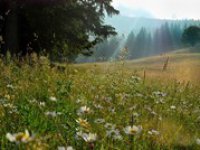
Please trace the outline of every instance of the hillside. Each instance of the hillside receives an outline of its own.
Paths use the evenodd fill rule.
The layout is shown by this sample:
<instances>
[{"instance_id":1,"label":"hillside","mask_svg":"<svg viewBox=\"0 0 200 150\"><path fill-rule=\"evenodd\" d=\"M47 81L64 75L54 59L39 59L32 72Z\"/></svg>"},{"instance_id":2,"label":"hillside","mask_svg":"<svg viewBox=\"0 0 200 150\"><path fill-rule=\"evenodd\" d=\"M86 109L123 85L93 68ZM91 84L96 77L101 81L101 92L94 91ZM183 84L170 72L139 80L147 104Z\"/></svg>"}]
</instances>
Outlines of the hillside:
<instances>
[{"instance_id":1,"label":"hillside","mask_svg":"<svg viewBox=\"0 0 200 150\"><path fill-rule=\"evenodd\" d=\"M144 69L146 73L146 76L154 79L155 78L170 80L171 79L176 79L178 80L187 82L188 81L196 82L200 83L200 78L199 80L200 72L200 53L190 53L191 49L180 49L167 54L149 57L134 60L124 61L125 65L123 66L126 71L126 73L132 73L136 70L142 76ZM118 69L119 65L120 67L120 62L114 63L116 64L104 62L106 63L95 63L95 68L102 69L105 71ZM89 64L84 64L76 65L85 68L89 67L93 67L93 63ZM166 71L162 71L163 69L164 64L167 60L169 56L169 62L168 62Z\"/></svg>"},{"instance_id":2,"label":"hillside","mask_svg":"<svg viewBox=\"0 0 200 150\"><path fill-rule=\"evenodd\" d=\"M137 33L141 28L142 27L143 27L150 31L154 30L159 27L163 24L167 22L170 24L179 24L184 28L185 26L192 25L200 25L200 21L198 20L167 20L163 19L147 18L142 18L130 17L119 15L118 16L114 16L110 18L111 17L106 17L105 22L109 24L110 24L115 27L117 32L118 32L120 36L120 34L125 34L125 35L129 34L132 30Z\"/></svg>"}]
</instances>

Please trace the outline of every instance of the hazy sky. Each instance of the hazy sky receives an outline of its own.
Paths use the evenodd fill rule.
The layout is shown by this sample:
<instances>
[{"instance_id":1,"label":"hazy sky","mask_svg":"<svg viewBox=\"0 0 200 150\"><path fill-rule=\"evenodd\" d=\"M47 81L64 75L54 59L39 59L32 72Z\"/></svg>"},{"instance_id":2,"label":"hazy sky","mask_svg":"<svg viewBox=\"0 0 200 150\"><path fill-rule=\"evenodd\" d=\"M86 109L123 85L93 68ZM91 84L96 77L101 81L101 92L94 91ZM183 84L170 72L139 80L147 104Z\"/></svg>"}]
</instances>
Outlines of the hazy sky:
<instances>
[{"instance_id":1,"label":"hazy sky","mask_svg":"<svg viewBox=\"0 0 200 150\"><path fill-rule=\"evenodd\" d=\"M122 15L132 16L139 17L151 17L165 19L200 19L200 0L113 0L113 5L120 10Z\"/></svg>"}]
</instances>

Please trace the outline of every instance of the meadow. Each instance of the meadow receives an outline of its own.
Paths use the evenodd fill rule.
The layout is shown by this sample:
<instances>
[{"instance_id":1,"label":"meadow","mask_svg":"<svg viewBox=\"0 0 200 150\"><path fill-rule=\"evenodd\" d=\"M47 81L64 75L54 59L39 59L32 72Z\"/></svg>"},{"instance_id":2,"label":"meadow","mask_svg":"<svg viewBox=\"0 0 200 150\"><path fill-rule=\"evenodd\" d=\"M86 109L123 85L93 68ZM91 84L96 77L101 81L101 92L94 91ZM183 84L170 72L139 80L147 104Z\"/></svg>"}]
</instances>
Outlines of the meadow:
<instances>
[{"instance_id":1,"label":"meadow","mask_svg":"<svg viewBox=\"0 0 200 150\"><path fill-rule=\"evenodd\" d=\"M194 53L175 53L167 55L151 57L132 61L121 61L101 63L81 64L57 64L51 65L49 61L46 57L40 57L32 56L30 60L28 58L22 62L12 60L8 57L4 61L0 59L0 149L5 150L53 150L57 149L62 150L70 150L74 149L79 150L151 150L196 150L200 149L200 64L200 54Z\"/></svg>"}]
</instances>

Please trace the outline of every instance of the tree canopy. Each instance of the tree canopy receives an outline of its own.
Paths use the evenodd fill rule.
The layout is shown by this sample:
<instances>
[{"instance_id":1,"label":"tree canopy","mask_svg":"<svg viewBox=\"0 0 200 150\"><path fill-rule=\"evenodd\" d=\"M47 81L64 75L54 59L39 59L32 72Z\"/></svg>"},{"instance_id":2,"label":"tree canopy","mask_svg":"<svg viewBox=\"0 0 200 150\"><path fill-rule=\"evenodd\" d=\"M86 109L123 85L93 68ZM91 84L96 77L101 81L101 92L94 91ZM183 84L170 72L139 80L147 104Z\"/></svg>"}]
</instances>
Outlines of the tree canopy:
<instances>
[{"instance_id":1,"label":"tree canopy","mask_svg":"<svg viewBox=\"0 0 200 150\"><path fill-rule=\"evenodd\" d=\"M200 42L200 27L194 26L189 26L191 27L186 28L183 33L182 36L183 43L184 42L188 43L192 46L195 46L197 42Z\"/></svg>"},{"instance_id":2,"label":"tree canopy","mask_svg":"<svg viewBox=\"0 0 200 150\"><path fill-rule=\"evenodd\" d=\"M111 35L115 35L116 33L113 27L109 25L104 24L104 19L105 15L114 15L120 13L111 4L112 0L20 0L0 0L0 35L2 39L1 46L1 53L5 54L7 50L10 50L12 54L18 54L25 55L30 51L34 51L38 53L44 50L49 53L53 56L58 55L66 56L69 58L75 57L80 53L87 55L91 54L90 48L103 39Z\"/></svg>"}]
</instances>

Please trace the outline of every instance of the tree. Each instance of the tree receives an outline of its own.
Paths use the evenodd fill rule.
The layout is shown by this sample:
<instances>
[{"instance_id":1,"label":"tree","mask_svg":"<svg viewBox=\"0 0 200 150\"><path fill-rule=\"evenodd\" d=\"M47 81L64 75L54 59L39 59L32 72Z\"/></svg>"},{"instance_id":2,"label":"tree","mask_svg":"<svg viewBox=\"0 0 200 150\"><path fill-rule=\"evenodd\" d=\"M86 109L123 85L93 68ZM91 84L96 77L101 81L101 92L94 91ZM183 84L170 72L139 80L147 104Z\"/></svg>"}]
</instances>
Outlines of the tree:
<instances>
[{"instance_id":1,"label":"tree","mask_svg":"<svg viewBox=\"0 0 200 150\"><path fill-rule=\"evenodd\" d=\"M162 25L161 28L161 36L162 48L162 52L166 52L170 50L172 50L172 46L173 44L171 35L168 23L166 23Z\"/></svg>"},{"instance_id":2,"label":"tree","mask_svg":"<svg viewBox=\"0 0 200 150\"><path fill-rule=\"evenodd\" d=\"M162 46L161 32L160 28L157 28L153 34L153 40L152 44L153 42L152 49L152 54L157 54L161 52Z\"/></svg>"},{"instance_id":3,"label":"tree","mask_svg":"<svg viewBox=\"0 0 200 150\"><path fill-rule=\"evenodd\" d=\"M112 0L50 0L52 1L44 0L0 0L0 34L5 42L2 52L4 55L9 48L12 54L22 53L22 55L26 55L30 49L38 53L45 49L49 53L53 56L57 54L64 55L68 56L68 58L74 58L77 54L82 53L86 55L90 55L92 53L89 49L102 40L110 35L115 35L116 33L113 27L108 25L105 25L103 20L106 12L109 15L114 15L120 13L115 9L111 5Z\"/></svg>"},{"instance_id":4,"label":"tree","mask_svg":"<svg viewBox=\"0 0 200 150\"><path fill-rule=\"evenodd\" d=\"M196 46L194 45L198 42L200 42L200 27L195 26L191 26L187 28L186 28L183 33L182 36L182 41L186 43L188 43L192 46Z\"/></svg>"},{"instance_id":5,"label":"tree","mask_svg":"<svg viewBox=\"0 0 200 150\"><path fill-rule=\"evenodd\" d=\"M166 24L161 25L161 27L156 29L153 35L153 50L154 48L153 53L155 54L168 52L168 51L173 49L173 40L172 35L170 31L170 27L169 27L168 23L164 23Z\"/></svg>"},{"instance_id":6,"label":"tree","mask_svg":"<svg viewBox=\"0 0 200 150\"><path fill-rule=\"evenodd\" d=\"M145 56L147 49L148 49L146 44L147 42L147 37L148 35L147 30L143 27L142 27L137 35L135 39L135 52L133 58L137 58Z\"/></svg>"},{"instance_id":7,"label":"tree","mask_svg":"<svg viewBox=\"0 0 200 150\"><path fill-rule=\"evenodd\" d=\"M134 57L134 52L135 40L135 36L133 31L131 31L128 36L126 41L125 45L128 49L129 53L129 57L132 58Z\"/></svg>"},{"instance_id":8,"label":"tree","mask_svg":"<svg viewBox=\"0 0 200 150\"><path fill-rule=\"evenodd\" d=\"M180 23L174 23L172 24L171 24L170 28L172 40L173 42L173 46L171 46L175 49L181 48L181 36L183 32L181 28Z\"/></svg>"},{"instance_id":9,"label":"tree","mask_svg":"<svg viewBox=\"0 0 200 150\"><path fill-rule=\"evenodd\" d=\"M145 42L146 46L146 51L145 56L148 56L153 54L152 50L154 50L152 48L153 44L151 32L150 34L149 32L146 38L146 44Z\"/></svg>"}]
</instances>

